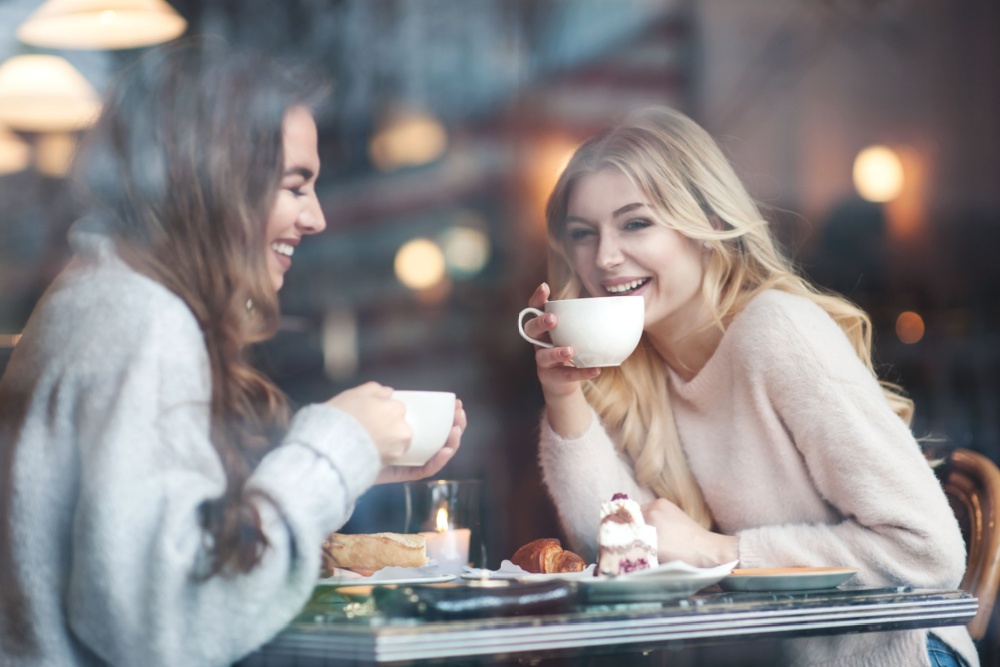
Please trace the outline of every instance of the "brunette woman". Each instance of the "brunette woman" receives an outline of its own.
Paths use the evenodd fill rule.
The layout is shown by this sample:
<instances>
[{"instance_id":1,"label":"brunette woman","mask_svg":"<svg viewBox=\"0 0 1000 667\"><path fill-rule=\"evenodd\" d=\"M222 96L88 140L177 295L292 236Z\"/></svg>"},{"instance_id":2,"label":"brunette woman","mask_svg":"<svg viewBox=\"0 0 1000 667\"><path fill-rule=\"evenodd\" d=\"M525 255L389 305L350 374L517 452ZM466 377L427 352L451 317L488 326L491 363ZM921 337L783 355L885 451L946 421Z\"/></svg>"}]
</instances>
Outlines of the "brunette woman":
<instances>
[{"instance_id":1,"label":"brunette woman","mask_svg":"<svg viewBox=\"0 0 1000 667\"><path fill-rule=\"evenodd\" d=\"M447 447L422 468L393 468L392 463L407 449L411 434L390 388L368 383L291 414L282 392L247 361L247 347L274 334L278 320L278 292L299 243L326 227L316 193L319 160L312 108L319 96L316 79L259 57L196 43L153 51L128 69L108 94L101 117L85 142L76 167L93 205L93 213L70 231L75 258L42 298L24 331L0 386L0 660L4 665L228 665L272 637L302 608L318 578L322 540L347 520L358 497L374 483L427 476L439 470L455 452L466 421L459 405Z\"/></svg>"}]
</instances>

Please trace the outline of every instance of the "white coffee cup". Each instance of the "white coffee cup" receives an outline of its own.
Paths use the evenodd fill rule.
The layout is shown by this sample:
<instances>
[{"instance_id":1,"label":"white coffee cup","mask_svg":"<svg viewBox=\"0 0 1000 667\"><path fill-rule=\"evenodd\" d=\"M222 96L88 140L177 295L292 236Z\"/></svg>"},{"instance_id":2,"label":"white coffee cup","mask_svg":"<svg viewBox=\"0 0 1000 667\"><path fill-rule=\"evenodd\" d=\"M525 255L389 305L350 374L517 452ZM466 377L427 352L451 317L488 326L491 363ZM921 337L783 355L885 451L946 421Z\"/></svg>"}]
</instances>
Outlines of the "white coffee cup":
<instances>
[{"instance_id":1,"label":"white coffee cup","mask_svg":"<svg viewBox=\"0 0 1000 667\"><path fill-rule=\"evenodd\" d=\"M545 311L530 307L522 310L518 318L519 333L527 341L546 348L571 346L575 353L571 363L580 368L618 366L634 351L641 337L644 323L644 296L618 296L585 298L549 301L545 305ZM549 332L554 344L531 338L524 330L525 315L541 316L545 313L554 313L557 318L556 328Z\"/></svg>"},{"instance_id":2,"label":"white coffee cup","mask_svg":"<svg viewBox=\"0 0 1000 667\"><path fill-rule=\"evenodd\" d=\"M413 432L410 448L393 464L403 466L421 466L428 462L445 444L454 422L456 402L456 395L450 392L428 391L393 391L392 398L401 402L406 406L405 418Z\"/></svg>"}]
</instances>

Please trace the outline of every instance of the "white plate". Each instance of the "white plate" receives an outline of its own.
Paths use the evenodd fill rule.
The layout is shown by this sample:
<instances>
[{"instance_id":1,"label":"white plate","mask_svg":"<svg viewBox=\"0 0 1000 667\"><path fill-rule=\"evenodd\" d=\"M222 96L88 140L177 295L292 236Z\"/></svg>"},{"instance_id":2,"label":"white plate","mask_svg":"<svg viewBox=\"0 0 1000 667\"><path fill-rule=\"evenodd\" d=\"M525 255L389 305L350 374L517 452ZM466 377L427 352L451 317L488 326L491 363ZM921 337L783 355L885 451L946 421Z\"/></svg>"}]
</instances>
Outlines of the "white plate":
<instances>
[{"instance_id":1,"label":"white plate","mask_svg":"<svg viewBox=\"0 0 1000 667\"><path fill-rule=\"evenodd\" d=\"M721 588L731 591L779 591L823 589L836 587L854 575L858 570L854 568L832 567L793 567L783 568L737 569L719 583Z\"/></svg>"},{"instance_id":2,"label":"white plate","mask_svg":"<svg viewBox=\"0 0 1000 667\"><path fill-rule=\"evenodd\" d=\"M393 578L378 578L368 577L354 578L340 577L322 578L317 581L317 586L362 586L385 585L424 584L448 582L457 578L453 573L433 576Z\"/></svg>"},{"instance_id":3,"label":"white plate","mask_svg":"<svg viewBox=\"0 0 1000 667\"><path fill-rule=\"evenodd\" d=\"M697 568L679 561L674 561L652 569L644 570L621 576L592 578L588 580L581 579L579 583L588 601L592 603L620 603L657 602L689 596L723 579L732 572L736 562L729 563L711 568Z\"/></svg>"},{"instance_id":4,"label":"white plate","mask_svg":"<svg viewBox=\"0 0 1000 667\"><path fill-rule=\"evenodd\" d=\"M578 572L554 573L547 574L541 573L530 573L520 569L514 570L509 570L502 567L498 570L475 570L463 573L461 577L467 580L513 580L531 582L554 580L568 580L589 579L593 578L594 565L590 565L582 571Z\"/></svg>"}]
</instances>

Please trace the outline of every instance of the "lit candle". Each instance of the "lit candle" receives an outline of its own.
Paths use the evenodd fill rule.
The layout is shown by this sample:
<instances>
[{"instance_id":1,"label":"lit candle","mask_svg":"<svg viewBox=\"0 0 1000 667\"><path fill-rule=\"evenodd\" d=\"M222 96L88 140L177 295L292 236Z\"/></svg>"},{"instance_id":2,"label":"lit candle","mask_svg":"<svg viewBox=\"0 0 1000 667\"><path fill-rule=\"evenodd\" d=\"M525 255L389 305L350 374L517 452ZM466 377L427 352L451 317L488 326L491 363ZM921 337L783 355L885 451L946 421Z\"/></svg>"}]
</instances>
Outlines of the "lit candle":
<instances>
[{"instance_id":1,"label":"lit candle","mask_svg":"<svg viewBox=\"0 0 1000 667\"><path fill-rule=\"evenodd\" d=\"M469 549L471 530L467 528L449 528L447 508L443 506L438 509L436 519L436 530L419 533L425 537L428 558L436 560L442 572L448 574L460 574L469 561Z\"/></svg>"}]
</instances>

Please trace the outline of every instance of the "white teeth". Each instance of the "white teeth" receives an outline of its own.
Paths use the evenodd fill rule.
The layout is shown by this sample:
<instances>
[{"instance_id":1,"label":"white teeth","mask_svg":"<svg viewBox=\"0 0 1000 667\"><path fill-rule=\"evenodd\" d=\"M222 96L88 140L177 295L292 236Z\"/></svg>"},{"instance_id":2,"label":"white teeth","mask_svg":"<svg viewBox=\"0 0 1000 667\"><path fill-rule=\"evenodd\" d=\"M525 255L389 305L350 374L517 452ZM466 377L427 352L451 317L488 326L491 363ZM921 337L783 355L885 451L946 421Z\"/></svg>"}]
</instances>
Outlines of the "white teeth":
<instances>
[{"instance_id":1,"label":"white teeth","mask_svg":"<svg viewBox=\"0 0 1000 667\"><path fill-rule=\"evenodd\" d=\"M631 291L644 284L649 280L647 279L638 279L631 282L606 287L606 291L613 294L618 294Z\"/></svg>"},{"instance_id":2,"label":"white teeth","mask_svg":"<svg viewBox=\"0 0 1000 667\"><path fill-rule=\"evenodd\" d=\"M275 251L279 253L288 257L292 257L294 251L294 247L290 244L278 242L271 243L271 248Z\"/></svg>"}]
</instances>

